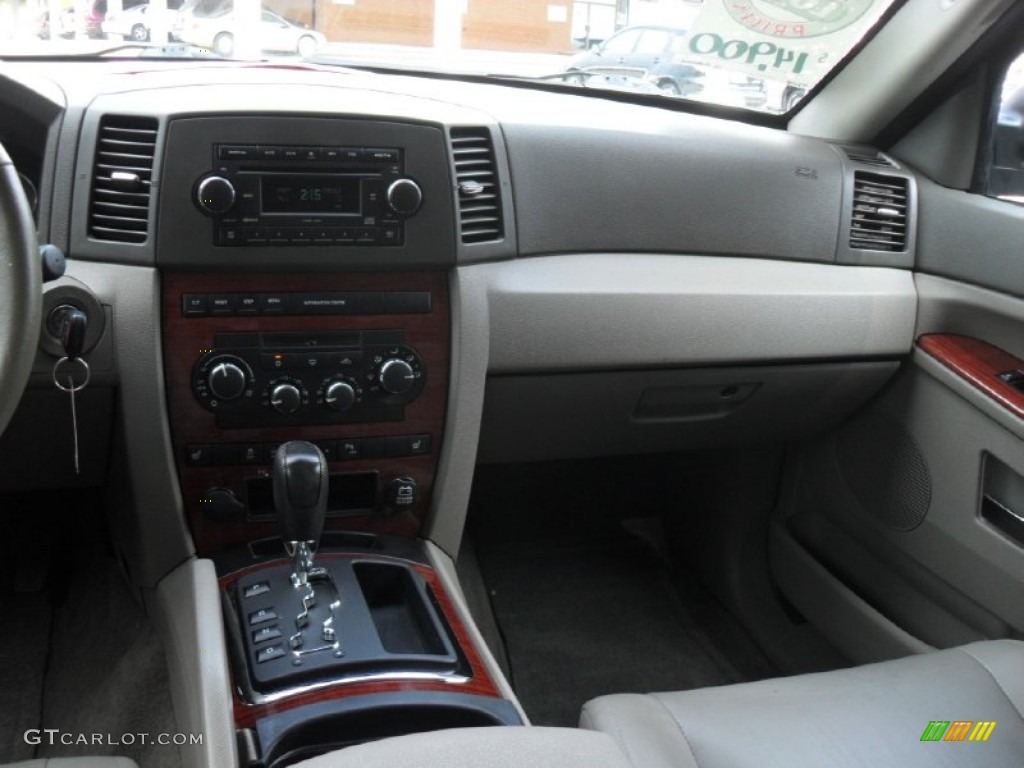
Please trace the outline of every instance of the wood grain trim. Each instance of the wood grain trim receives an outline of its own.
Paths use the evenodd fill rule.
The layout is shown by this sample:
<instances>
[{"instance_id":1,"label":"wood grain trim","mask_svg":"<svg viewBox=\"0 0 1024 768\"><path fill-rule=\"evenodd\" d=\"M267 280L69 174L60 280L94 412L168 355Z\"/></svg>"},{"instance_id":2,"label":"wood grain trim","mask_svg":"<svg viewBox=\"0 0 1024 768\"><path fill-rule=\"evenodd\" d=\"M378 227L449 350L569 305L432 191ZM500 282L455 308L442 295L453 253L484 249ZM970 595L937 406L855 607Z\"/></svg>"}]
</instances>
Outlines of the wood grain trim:
<instances>
[{"instance_id":1,"label":"wood grain trim","mask_svg":"<svg viewBox=\"0 0 1024 768\"><path fill-rule=\"evenodd\" d=\"M1011 370L1024 369L1024 361L997 347L975 338L950 334L929 334L920 337L917 343L920 349L931 356L1019 418L1024 418L1024 393L998 378L998 374Z\"/></svg>"},{"instance_id":2,"label":"wood grain trim","mask_svg":"<svg viewBox=\"0 0 1024 768\"><path fill-rule=\"evenodd\" d=\"M304 705L356 696L398 692L437 692L458 693L496 698L503 698L487 669L474 642L437 573L429 566L400 559L359 554L321 553L318 558L346 558L364 561L380 561L401 562L415 568L431 589L460 649L468 662L471 672L469 679L463 683L451 683L417 680L344 683L300 694L267 704L255 705L244 702L237 696L237 685L233 699L233 712L237 728L251 728L260 719ZM218 580L222 590L252 571L283 564L283 559L240 570Z\"/></svg>"},{"instance_id":3,"label":"wood grain trim","mask_svg":"<svg viewBox=\"0 0 1024 768\"><path fill-rule=\"evenodd\" d=\"M448 391L450 356L449 308L446 271L419 272L302 274L294 273L165 273L162 278L163 355L173 445L186 516L199 554L205 556L277 533L274 522L212 522L203 515L200 501L210 487L230 488L241 496L247 477L268 477L269 467L222 466L193 467L184 465L185 446L192 444L245 443L278 443L293 439L319 440L376 436L430 434L432 452L427 456L330 462L330 472L378 471L377 495L380 499L390 478L411 475L419 484L420 500L414 507L392 518L361 516L328 518L327 530L351 530L416 537L429 508L442 441ZM236 331L367 330L374 329L402 329L408 345L417 350L428 373L422 394L405 408L404 421L356 424L220 430L214 415L198 404L191 391L192 366L213 343L214 333ZM429 291L433 297L433 310L427 314L328 316L182 317L181 302L184 293L315 292L324 291Z\"/></svg>"}]
</instances>

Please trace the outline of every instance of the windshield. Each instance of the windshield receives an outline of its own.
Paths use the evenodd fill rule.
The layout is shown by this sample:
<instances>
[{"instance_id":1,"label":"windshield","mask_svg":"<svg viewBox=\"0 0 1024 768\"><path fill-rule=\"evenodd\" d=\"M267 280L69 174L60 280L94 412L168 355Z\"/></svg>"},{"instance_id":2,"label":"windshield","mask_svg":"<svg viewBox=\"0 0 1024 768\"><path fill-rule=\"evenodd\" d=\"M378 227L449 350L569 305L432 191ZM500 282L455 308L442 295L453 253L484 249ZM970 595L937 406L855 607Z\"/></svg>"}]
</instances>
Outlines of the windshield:
<instances>
[{"instance_id":1,"label":"windshield","mask_svg":"<svg viewBox=\"0 0 1024 768\"><path fill-rule=\"evenodd\" d=\"M284 57L333 64L523 78L584 88L643 93L774 113L788 112L863 39L895 0L489 0L154 0L0 0L0 56L143 56L246 59Z\"/></svg>"}]
</instances>

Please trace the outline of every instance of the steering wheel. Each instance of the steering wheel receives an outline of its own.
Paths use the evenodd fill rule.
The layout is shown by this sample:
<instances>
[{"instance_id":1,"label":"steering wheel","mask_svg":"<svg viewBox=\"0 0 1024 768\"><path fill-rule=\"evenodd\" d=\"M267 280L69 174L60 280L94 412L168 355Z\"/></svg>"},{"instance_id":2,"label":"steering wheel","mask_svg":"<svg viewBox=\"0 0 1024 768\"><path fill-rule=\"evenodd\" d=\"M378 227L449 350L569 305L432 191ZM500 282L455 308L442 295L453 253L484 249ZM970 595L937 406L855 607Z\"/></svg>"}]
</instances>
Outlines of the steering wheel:
<instances>
[{"instance_id":1,"label":"steering wheel","mask_svg":"<svg viewBox=\"0 0 1024 768\"><path fill-rule=\"evenodd\" d=\"M4 431L24 391L37 348L42 308L42 270L32 213L14 166L4 147L0 143L0 434Z\"/></svg>"}]
</instances>

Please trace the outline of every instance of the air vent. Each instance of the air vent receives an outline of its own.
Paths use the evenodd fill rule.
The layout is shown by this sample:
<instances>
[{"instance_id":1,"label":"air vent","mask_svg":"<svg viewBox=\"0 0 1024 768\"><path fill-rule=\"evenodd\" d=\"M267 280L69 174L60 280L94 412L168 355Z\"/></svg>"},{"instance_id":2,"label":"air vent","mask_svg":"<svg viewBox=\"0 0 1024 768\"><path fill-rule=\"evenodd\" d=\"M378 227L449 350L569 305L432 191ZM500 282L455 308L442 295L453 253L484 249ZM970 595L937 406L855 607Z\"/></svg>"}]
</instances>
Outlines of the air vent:
<instances>
[{"instance_id":1,"label":"air vent","mask_svg":"<svg viewBox=\"0 0 1024 768\"><path fill-rule=\"evenodd\" d=\"M90 236L99 240L129 243L145 243L148 232L150 189L158 126L156 119L113 115L101 118L96 154L89 223Z\"/></svg>"},{"instance_id":2,"label":"air vent","mask_svg":"<svg viewBox=\"0 0 1024 768\"><path fill-rule=\"evenodd\" d=\"M889 158L881 152L870 147L843 145L840 147L850 160L859 163L879 167L896 167L896 164Z\"/></svg>"},{"instance_id":3,"label":"air vent","mask_svg":"<svg viewBox=\"0 0 1024 768\"><path fill-rule=\"evenodd\" d=\"M503 228L500 189L491 135L487 128L453 128L450 133L458 198L461 239L463 243L470 244L502 240Z\"/></svg>"},{"instance_id":4,"label":"air vent","mask_svg":"<svg viewBox=\"0 0 1024 768\"><path fill-rule=\"evenodd\" d=\"M908 181L904 178L859 171L854 173L853 202L850 241L850 248L884 251L902 251L906 249L908 217Z\"/></svg>"}]
</instances>

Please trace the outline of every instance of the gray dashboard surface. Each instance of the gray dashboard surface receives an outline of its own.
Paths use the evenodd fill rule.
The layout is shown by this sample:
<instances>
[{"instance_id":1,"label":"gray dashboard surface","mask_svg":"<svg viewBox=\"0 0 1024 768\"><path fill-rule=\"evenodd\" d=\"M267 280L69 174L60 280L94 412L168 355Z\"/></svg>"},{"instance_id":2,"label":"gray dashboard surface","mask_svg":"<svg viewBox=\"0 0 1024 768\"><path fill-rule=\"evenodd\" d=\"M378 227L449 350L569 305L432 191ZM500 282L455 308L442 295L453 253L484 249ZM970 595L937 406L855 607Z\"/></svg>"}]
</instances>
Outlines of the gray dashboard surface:
<instances>
[{"instance_id":1,"label":"gray dashboard surface","mask_svg":"<svg viewBox=\"0 0 1024 768\"><path fill-rule=\"evenodd\" d=\"M87 233L88 182L95 141L95 123L103 113L153 116L161 120L161 137L173 135L165 128L184 118L221 118L237 128L236 140L245 141L244 115L380 121L382 125L434 126L438 139L429 141L431 157L419 157L418 179L434 189L429 199L454 207L450 154L443 131L456 126L488 127L498 139L495 152L508 194L503 202L509 227L503 247L459 244L432 225L393 258L381 259L380 266L415 267L445 248L448 256L437 264L551 254L603 251L724 255L830 263L837 260L837 242L848 215L848 173L840 156L828 142L730 120L594 96L411 76L385 76L340 70L208 67L146 63L127 73L122 63L97 73L91 86L66 70L53 70L69 94L69 115L85 107L77 156L70 251L76 257L144 264L155 264L152 244L131 247L94 241ZM368 268L373 258L352 248L341 258L311 258L284 247L276 254L254 253L246 266L272 266L275 259L297 265ZM175 231L161 234L161 263L194 267L212 263L191 252L191 235ZM166 150L163 182L183 182L167 175L181 163L196 172L192 147L183 155L180 143ZM870 251L857 256L857 263L908 267L913 257L912 252L901 256ZM185 209L167 208L167 195L181 192L158 187L161 219ZM72 178L55 178L54 189L71 197ZM238 263L237 255L218 254L218 263L221 268ZM446 225L454 233L454 216Z\"/></svg>"},{"instance_id":2,"label":"gray dashboard surface","mask_svg":"<svg viewBox=\"0 0 1024 768\"><path fill-rule=\"evenodd\" d=\"M625 128L579 120L557 125L521 122L503 123L513 177L520 252L526 255L583 251L680 252L768 257L825 262L835 261L842 197L842 167L838 156L823 142L802 139L778 132L671 113L655 123L653 119Z\"/></svg>"},{"instance_id":3,"label":"gray dashboard surface","mask_svg":"<svg viewBox=\"0 0 1024 768\"><path fill-rule=\"evenodd\" d=\"M912 347L917 298L911 273L904 270L700 256L582 254L525 259L462 268L487 284L490 337L489 373L727 364L749 361L848 359L905 355Z\"/></svg>"},{"instance_id":4,"label":"gray dashboard surface","mask_svg":"<svg viewBox=\"0 0 1024 768\"><path fill-rule=\"evenodd\" d=\"M1024 207L978 194L942 187L923 178L919 186L921 198L921 220L918 265L920 271L979 285L1019 297L1024 296L1024 261L1021 257L1021 226L1024 222Z\"/></svg>"}]
</instances>

